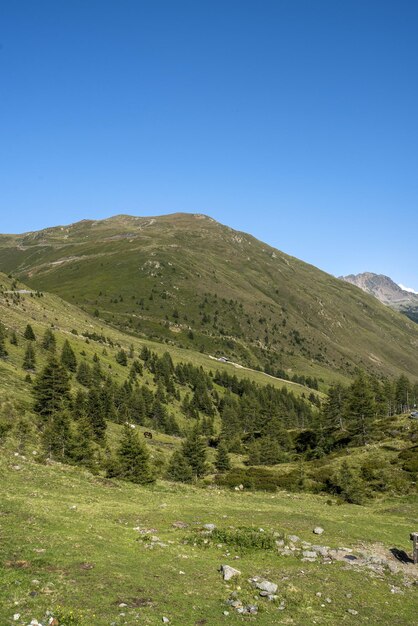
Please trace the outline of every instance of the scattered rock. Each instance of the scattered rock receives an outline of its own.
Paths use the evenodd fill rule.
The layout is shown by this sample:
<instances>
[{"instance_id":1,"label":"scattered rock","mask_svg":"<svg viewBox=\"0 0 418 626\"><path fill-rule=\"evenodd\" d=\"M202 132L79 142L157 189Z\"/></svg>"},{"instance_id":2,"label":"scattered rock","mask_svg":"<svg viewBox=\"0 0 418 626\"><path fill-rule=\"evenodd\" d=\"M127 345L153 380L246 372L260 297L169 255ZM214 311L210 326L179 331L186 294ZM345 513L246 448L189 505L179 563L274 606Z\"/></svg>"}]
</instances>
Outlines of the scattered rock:
<instances>
[{"instance_id":1,"label":"scattered rock","mask_svg":"<svg viewBox=\"0 0 418 626\"><path fill-rule=\"evenodd\" d=\"M263 581L256 582L256 588L267 594L275 594L278 588L278 585L267 580L261 580Z\"/></svg>"},{"instance_id":2,"label":"scattered rock","mask_svg":"<svg viewBox=\"0 0 418 626\"><path fill-rule=\"evenodd\" d=\"M19 613L15 613L13 616L13 620L16 621L18 621L20 619L20 615Z\"/></svg>"},{"instance_id":3,"label":"scattered rock","mask_svg":"<svg viewBox=\"0 0 418 626\"><path fill-rule=\"evenodd\" d=\"M216 525L212 523L206 523L208 524L204 524L203 527L204 529L209 531L211 532L216 529Z\"/></svg>"},{"instance_id":4,"label":"scattered rock","mask_svg":"<svg viewBox=\"0 0 418 626\"><path fill-rule=\"evenodd\" d=\"M322 535L324 531L325 530L321 527L318 526L314 528L313 531L314 534L321 535Z\"/></svg>"},{"instance_id":5,"label":"scattered rock","mask_svg":"<svg viewBox=\"0 0 418 626\"><path fill-rule=\"evenodd\" d=\"M293 543L296 543L300 541L300 538L298 536L294 535L289 535L288 538L289 541Z\"/></svg>"},{"instance_id":6,"label":"scattered rock","mask_svg":"<svg viewBox=\"0 0 418 626\"><path fill-rule=\"evenodd\" d=\"M170 621L167 617L163 616L162 618L162 622L166 624L170 623Z\"/></svg>"},{"instance_id":7,"label":"scattered rock","mask_svg":"<svg viewBox=\"0 0 418 626\"><path fill-rule=\"evenodd\" d=\"M317 557L317 553L314 551L305 550L302 552L302 556L309 559L316 559Z\"/></svg>"},{"instance_id":8,"label":"scattered rock","mask_svg":"<svg viewBox=\"0 0 418 626\"><path fill-rule=\"evenodd\" d=\"M234 577L241 575L241 571L228 565L221 565L220 570L223 576L223 578L226 582Z\"/></svg>"},{"instance_id":9,"label":"scattered rock","mask_svg":"<svg viewBox=\"0 0 418 626\"><path fill-rule=\"evenodd\" d=\"M184 529L188 528L189 525L185 522L181 521L177 521L172 524L172 526L173 528Z\"/></svg>"},{"instance_id":10,"label":"scattered rock","mask_svg":"<svg viewBox=\"0 0 418 626\"><path fill-rule=\"evenodd\" d=\"M358 611L350 608L348 610L347 608L347 612L352 615L354 615L352 616L358 615Z\"/></svg>"}]
</instances>

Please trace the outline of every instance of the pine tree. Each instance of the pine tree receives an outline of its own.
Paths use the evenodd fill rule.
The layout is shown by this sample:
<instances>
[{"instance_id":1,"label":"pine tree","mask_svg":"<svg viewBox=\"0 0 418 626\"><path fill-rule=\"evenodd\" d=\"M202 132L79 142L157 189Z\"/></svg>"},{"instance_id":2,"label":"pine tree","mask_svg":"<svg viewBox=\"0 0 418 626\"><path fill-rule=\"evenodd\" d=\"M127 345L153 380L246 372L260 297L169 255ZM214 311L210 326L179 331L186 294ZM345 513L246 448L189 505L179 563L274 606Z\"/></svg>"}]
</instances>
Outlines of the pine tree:
<instances>
[{"instance_id":1,"label":"pine tree","mask_svg":"<svg viewBox=\"0 0 418 626\"><path fill-rule=\"evenodd\" d=\"M261 456L260 443L257 439L257 441L253 441L249 446L248 451L248 464L251 465L260 465L261 463Z\"/></svg>"},{"instance_id":2,"label":"pine tree","mask_svg":"<svg viewBox=\"0 0 418 626\"><path fill-rule=\"evenodd\" d=\"M358 373L349 390L349 394L347 410L348 416L350 420L350 430L352 434L359 437L362 445L365 445L371 429L371 425L375 416L376 408L376 404L370 383L363 371Z\"/></svg>"},{"instance_id":3,"label":"pine tree","mask_svg":"<svg viewBox=\"0 0 418 626\"><path fill-rule=\"evenodd\" d=\"M69 400L69 392L70 390L68 376L65 370L59 362L52 356L43 370L37 377L33 387L34 403L34 409L36 413L47 418L60 412Z\"/></svg>"},{"instance_id":4,"label":"pine tree","mask_svg":"<svg viewBox=\"0 0 418 626\"><path fill-rule=\"evenodd\" d=\"M362 504L366 495L365 490L358 476L353 471L348 464L347 461L343 461L340 470L337 475L337 480L336 480L341 497L349 503L358 504Z\"/></svg>"},{"instance_id":5,"label":"pine tree","mask_svg":"<svg viewBox=\"0 0 418 626\"><path fill-rule=\"evenodd\" d=\"M28 342L25 352L22 367L26 370L34 370L35 368L36 360L35 355L35 351L32 343Z\"/></svg>"},{"instance_id":6,"label":"pine tree","mask_svg":"<svg viewBox=\"0 0 418 626\"><path fill-rule=\"evenodd\" d=\"M148 484L154 482L155 478L150 464L149 455L146 445L139 437L137 431L133 429L129 426L125 425L117 456L119 467L119 477L123 479L128 480L137 484Z\"/></svg>"},{"instance_id":7,"label":"pine tree","mask_svg":"<svg viewBox=\"0 0 418 626\"><path fill-rule=\"evenodd\" d=\"M44 334L42 339L41 346L44 349L51 352L52 353L54 353L56 349L56 339L54 334L49 327L48 329L47 327Z\"/></svg>"},{"instance_id":8,"label":"pine tree","mask_svg":"<svg viewBox=\"0 0 418 626\"><path fill-rule=\"evenodd\" d=\"M79 383L87 387L91 384L92 376L92 372L90 367L86 361L82 360L79 365L77 370L76 379Z\"/></svg>"},{"instance_id":9,"label":"pine tree","mask_svg":"<svg viewBox=\"0 0 418 626\"><path fill-rule=\"evenodd\" d=\"M126 350L121 349L116 355L116 362L123 366L127 366L128 361L126 352L124 351Z\"/></svg>"},{"instance_id":10,"label":"pine tree","mask_svg":"<svg viewBox=\"0 0 418 626\"><path fill-rule=\"evenodd\" d=\"M27 325L24 332L24 338L29 341L35 341L36 339L36 337L32 327L30 324L27 324Z\"/></svg>"},{"instance_id":11,"label":"pine tree","mask_svg":"<svg viewBox=\"0 0 418 626\"><path fill-rule=\"evenodd\" d=\"M273 438L269 437L263 437L260 441L260 460L262 465L274 465L280 462L282 455L280 451L278 443Z\"/></svg>"},{"instance_id":12,"label":"pine tree","mask_svg":"<svg viewBox=\"0 0 418 626\"><path fill-rule=\"evenodd\" d=\"M218 446L216 458L215 463L215 467L220 473L228 471L231 467L230 461L227 448L224 442L221 441Z\"/></svg>"},{"instance_id":13,"label":"pine tree","mask_svg":"<svg viewBox=\"0 0 418 626\"><path fill-rule=\"evenodd\" d=\"M193 472L192 468L185 457L181 450L176 450L172 455L168 466L166 475L167 479L179 482L190 483L193 479Z\"/></svg>"},{"instance_id":14,"label":"pine tree","mask_svg":"<svg viewBox=\"0 0 418 626\"><path fill-rule=\"evenodd\" d=\"M18 345L18 340L17 335L15 331L16 330L12 330L10 337L10 344L16 346Z\"/></svg>"},{"instance_id":15,"label":"pine tree","mask_svg":"<svg viewBox=\"0 0 418 626\"><path fill-rule=\"evenodd\" d=\"M200 434L200 429L196 426L182 444L182 451L186 459L192 468L193 474L198 477L205 475L207 471L206 462L206 446L202 436Z\"/></svg>"},{"instance_id":16,"label":"pine tree","mask_svg":"<svg viewBox=\"0 0 418 626\"><path fill-rule=\"evenodd\" d=\"M71 460L73 441L70 424L70 420L68 412L64 409L49 417L42 434L42 439L44 447L49 457L59 461L65 462Z\"/></svg>"},{"instance_id":17,"label":"pine tree","mask_svg":"<svg viewBox=\"0 0 418 626\"><path fill-rule=\"evenodd\" d=\"M71 459L74 463L82 465L87 467L91 467L94 455L93 442L93 433L90 422L85 415L79 418L75 427L75 431L73 445L71 451Z\"/></svg>"},{"instance_id":18,"label":"pine tree","mask_svg":"<svg viewBox=\"0 0 418 626\"><path fill-rule=\"evenodd\" d=\"M0 358L5 358L8 354L5 345L6 330L3 324L1 322L0 324Z\"/></svg>"},{"instance_id":19,"label":"pine tree","mask_svg":"<svg viewBox=\"0 0 418 626\"><path fill-rule=\"evenodd\" d=\"M61 356L61 362L70 372L75 372L77 367L77 362L75 354L68 340L66 339L63 345Z\"/></svg>"},{"instance_id":20,"label":"pine tree","mask_svg":"<svg viewBox=\"0 0 418 626\"><path fill-rule=\"evenodd\" d=\"M105 437L106 425L103 406L98 392L95 388L91 388L88 394L87 409L87 415L92 427L95 438L99 442L103 442Z\"/></svg>"}]
</instances>

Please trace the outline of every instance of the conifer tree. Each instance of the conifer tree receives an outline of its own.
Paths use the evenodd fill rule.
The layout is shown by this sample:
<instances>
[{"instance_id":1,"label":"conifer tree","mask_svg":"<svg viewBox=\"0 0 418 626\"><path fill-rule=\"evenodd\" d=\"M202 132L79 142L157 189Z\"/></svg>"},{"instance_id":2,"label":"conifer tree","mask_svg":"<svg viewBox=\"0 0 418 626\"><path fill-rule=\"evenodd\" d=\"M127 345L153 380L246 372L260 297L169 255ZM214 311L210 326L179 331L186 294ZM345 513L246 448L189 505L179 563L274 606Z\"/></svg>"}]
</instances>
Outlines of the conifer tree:
<instances>
[{"instance_id":1,"label":"conifer tree","mask_svg":"<svg viewBox=\"0 0 418 626\"><path fill-rule=\"evenodd\" d=\"M8 354L8 353L5 346L5 342L6 332L4 325L0 322L0 358L5 358Z\"/></svg>"},{"instance_id":2,"label":"conifer tree","mask_svg":"<svg viewBox=\"0 0 418 626\"><path fill-rule=\"evenodd\" d=\"M182 451L186 459L192 468L193 474L198 477L205 475L207 471L206 460L206 446L203 438L200 434L200 430L197 425L190 433L183 443L182 446Z\"/></svg>"},{"instance_id":3,"label":"conifer tree","mask_svg":"<svg viewBox=\"0 0 418 626\"><path fill-rule=\"evenodd\" d=\"M81 384L87 387L91 384L92 376L92 372L90 367L86 361L82 360L79 365L77 371L76 376L76 380Z\"/></svg>"},{"instance_id":4,"label":"conifer tree","mask_svg":"<svg viewBox=\"0 0 418 626\"><path fill-rule=\"evenodd\" d=\"M32 343L28 342L25 352L22 367L26 370L34 370L35 368L36 360L35 355L35 351Z\"/></svg>"},{"instance_id":5,"label":"conifer tree","mask_svg":"<svg viewBox=\"0 0 418 626\"><path fill-rule=\"evenodd\" d=\"M230 461L227 448L224 442L221 441L218 446L216 458L215 462L215 466L218 471L222 473L228 471L231 467Z\"/></svg>"},{"instance_id":6,"label":"conifer tree","mask_svg":"<svg viewBox=\"0 0 418 626\"><path fill-rule=\"evenodd\" d=\"M49 457L64 462L71 460L73 440L71 430L68 410L64 409L49 417L42 434L42 439L44 447Z\"/></svg>"},{"instance_id":7,"label":"conifer tree","mask_svg":"<svg viewBox=\"0 0 418 626\"><path fill-rule=\"evenodd\" d=\"M117 363L118 363L123 366L127 366L128 361L126 352L122 349L116 354L116 358L115 356Z\"/></svg>"},{"instance_id":8,"label":"conifer tree","mask_svg":"<svg viewBox=\"0 0 418 626\"><path fill-rule=\"evenodd\" d=\"M92 428L96 441L103 442L104 440L106 429L106 424L103 407L99 393L95 388L91 388L88 394L87 409L87 415L92 427Z\"/></svg>"},{"instance_id":9,"label":"conifer tree","mask_svg":"<svg viewBox=\"0 0 418 626\"><path fill-rule=\"evenodd\" d=\"M353 435L358 435L363 446L365 445L370 432L372 422L375 416L376 406L374 397L370 383L363 371L360 371L353 382L349 390L349 394L347 410L350 421L350 429Z\"/></svg>"},{"instance_id":10,"label":"conifer tree","mask_svg":"<svg viewBox=\"0 0 418 626\"><path fill-rule=\"evenodd\" d=\"M17 346L18 344L18 340L17 335L15 330L12 330L10 337L10 344L13 345Z\"/></svg>"},{"instance_id":11,"label":"conifer tree","mask_svg":"<svg viewBox=\"0 0 418 626\"><path fill-rule=\"evenodd\" d=\"M75 372L77 367L77 362L75 354L68 340L66 339L63 345L61 356L61 361L62 365L72 372Z\"/></svg>"},{"instance_id":12,"label":"conifer tree","mask_svg":"<svg viewBox=\"0 0 418 626\"><path fill-rule=\"evenodd\" d=\"M185 457L181 450L176 450L172 455L168 466L166 475L167 479L179 482L190 483L193 479L193 472L192 468Z\"/></svg>"},{"instance_id":13,"label":"conifer tree","mask_svg":"<svg viewBox=\"0 0 418 626\"><path fill-rule=\"evenodd\" d=\"M259 441L254 441L249 445L248 454L248 464L251 465L260 465L261 463L261 454L260 445Z\"/></svg>"},{"instance_id":14,"label":"conifer tree","mask_svg":"<svg viewBox=\"0 0 418 626\"><path fill-rule=\"evenodd\" d=\"M81 390L78 390L72 403L72 407L71 411L73 419L78 420L82 418L87 416L87 397L86 393Z\"/></svg>"},{"instance_id":15,"label":"conifer tree","mask_svg":"<svg viewBox=\"0 0 418 626\"><path fill-rule=\"evenodd\" d=\"M119 477L123 479L128 480L137 484L148 484L154 482L155 478L150 463L149 454L145 443L139 437L137 431L133 429L129 426L125 425L117 456L119 468Z\"/></svg>"},{"instance_id":16,"label":"conifer tree","mask_svg":"<svg viewBox=\"0 0 418 626\"><path fill-rule=\"evenodd\" d=\"M55 357L52 355L47 364L37 377L33 387L34 403L34 409L36 413L46 418L53 416L63 410L69 400L70 396L69 392L70 390L68 376L65 370Z\"/></svg>"},{"instance_id":17,"label":"conifer tree","mask_svg":"<svg viewBox=\"0 0 418 626\"><path fill-rule=\"evenodd\" d=\"M72 449L71 450L71 460L76 463L87 467L91 467L94 455L93 442L93 433L90 422L84 414L78 420L75 426L75 430Z\"/></svg>"},{"instance_id":18,"label":"conifer tree","mask_svg":"<svg viewBox=\"0 0 418 626\"><path fill-rule=\"evenodd\" d=\"M32 327L30 324L27 324L27 325L24 332L24 338L29 341L35 341L36 339L36 337Z\"/></svg>"},{"instance_id":19,"label":"conifer tree","mask_svg":"<svg viewBox=\"0 0 418 626\"><path fill-rule=\"evenodd\" d=\"M41 347L46 350L52 352L50 353L54 353L56 349L56 339L54 334L50 328L47 328L43 336L41 344Z\"/></svg>"}]
</instances>

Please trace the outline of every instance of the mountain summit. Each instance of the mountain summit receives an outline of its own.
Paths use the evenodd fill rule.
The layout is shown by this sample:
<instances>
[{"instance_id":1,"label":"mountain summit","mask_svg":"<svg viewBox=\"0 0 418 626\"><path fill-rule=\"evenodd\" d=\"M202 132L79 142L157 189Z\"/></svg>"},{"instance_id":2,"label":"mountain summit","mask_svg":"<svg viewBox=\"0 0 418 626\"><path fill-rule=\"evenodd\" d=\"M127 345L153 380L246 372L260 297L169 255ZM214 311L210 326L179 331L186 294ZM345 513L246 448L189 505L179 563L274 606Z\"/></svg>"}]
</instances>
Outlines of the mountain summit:
<instances>
[{"instance_id":1,"label":"mountain summit","mask_svg":"<svg viewBox=\"0 0 418 626\"><path fill-rule=\"evenodd\" d=\"M398 311L402 312L413 320L418 322L418 294L408 290L403 289L388 276L367 272L354 275L349 275L341 278L345 281L357 286L364 291L374 296L383 303Z\"/></svg>"},{"instance_id":2,"label":"mountain summit","mask_svg":"<svg viewBox=\"0 0 418 626\"><path fill-rule=\"evenodd\" d=\"M329 381L336 378L349 378L358 366L382 374L407 374L417 377L418 327L405 317L384 306L373 297L342 281L312 266L271 247L248 234L236 231L204 215L179 213L154 217L137 217L121 215L105 220L88 220L19 235L0 235L0 270L14 275L33 288L54 293L94 314L97 318L132 334L229 360L278 375L304 375Z\"/></svg>"}]
</instances>

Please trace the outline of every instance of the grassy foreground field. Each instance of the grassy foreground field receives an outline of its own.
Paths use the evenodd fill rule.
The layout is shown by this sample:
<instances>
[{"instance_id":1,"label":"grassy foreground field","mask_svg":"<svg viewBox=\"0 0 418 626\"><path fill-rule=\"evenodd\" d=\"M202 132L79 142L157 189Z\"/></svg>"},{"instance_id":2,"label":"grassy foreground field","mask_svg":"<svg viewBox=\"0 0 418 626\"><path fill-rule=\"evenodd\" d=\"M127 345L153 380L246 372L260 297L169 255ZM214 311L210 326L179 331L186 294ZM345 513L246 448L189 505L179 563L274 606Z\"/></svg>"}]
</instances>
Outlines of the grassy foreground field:
<instances>
[{"instance_id":1,"label":"grassy foreground field","mask_svg":"<svg viewBox=\"0 0 418 626\"><path fill-rule=\"evenodd\" d=\"M161 624L163 616L179 626L255 623L264 626L278 624L331 624L410 625L416 623L417 566L400 564L393 558L393 569L369 562L361 566L347 560L303 562L298 550L287 556L279 554L276 547L242 549L232 543L236 528L245 526L255 529L257 537L275 532L289 544L288 535L294 534L309 543L353 549L353 553L391 557L391 547L410 552L409 532L418 529L417 498L380 501L365 507L331 504L322 496L280 493L266 494L193 487L162 482L147 488L96 477L83 470L62 465L45 466L4 451L0 459L2 490L0 502L0 625L26 625L35 618L44 624L45 611L61 606L66 611L80 611L84 617L69 623L86 625ZM278 584L277 600L271 601L260 597L247 581L255 575ZM259 614L243 616L225 602L235 590L244 604L257 604ZM222 541L200 533L204 523L213 523L230 538ZM225 583L217 568L222 564L228 564L242 571L241 576ZM323 536L315 536L311 530L318 525L324 528ZM185 527L177 528L172 525L180 521Z\"/></svg>"}]
</instances>

